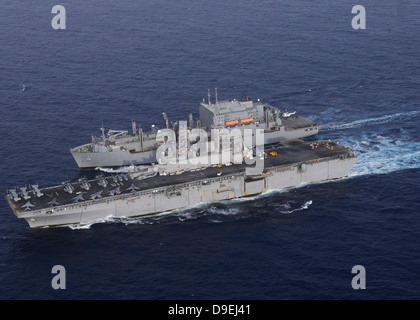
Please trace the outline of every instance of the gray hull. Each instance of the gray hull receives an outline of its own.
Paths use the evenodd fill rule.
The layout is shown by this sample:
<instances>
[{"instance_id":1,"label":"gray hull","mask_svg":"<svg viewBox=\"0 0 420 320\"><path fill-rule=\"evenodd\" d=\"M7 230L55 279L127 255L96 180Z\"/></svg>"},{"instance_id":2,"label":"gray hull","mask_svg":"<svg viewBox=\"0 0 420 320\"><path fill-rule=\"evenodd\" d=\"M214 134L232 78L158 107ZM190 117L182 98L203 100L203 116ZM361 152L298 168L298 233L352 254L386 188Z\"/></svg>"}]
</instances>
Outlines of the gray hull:
<instances>
[{"instance_id":1,"label":"gray hull","mask_svg":"<svg viewBox=\"0 0 420 320\"><path fill-rule=\"evenodd\" d=\"M150 163L156 162L156 150L147 151L136 153L131 153L127 151L99 152L77 152L71 149L71 154L72 154L79 168L84 169L100 167L117 167L133 165L149 164Z\"/></svg>"},{"instance_id":2,"label":"gray hull","mask_svg":"<svg viewBox=\"0 0 420 320\"><path fill-rule=\"evenodd\" d=\"M280 141L298 139L318 134L318 125L307 118L299 115L291 116L295 113L283 113L282 118L280 110L270 105L244 97L239 101L235 99L230 101L216 101L211 104L210 97L208 103L202 102L199 107L200 119L194 122L192 114L190 114L188 126L186 121L173 122L171 130L175 133L178 144L180 138L187 134L185 129L203 129L210 138L212 129L226 129L230 130L237 129L241 130L248 129L264 130L264 145L276 144ZM132 121L132 134L125 130L111 130L105 135L105 129L101 127L102 137L92 137L92 143L79 146L70 150L79 168L115 167L146 164L156 162L156 151L163 142L156 140L159 135L159 130L154 124L149 133L137 128L136 124ZM165 129L170 129L169 120L164 112Z\"/></svg>"}]
</instances>

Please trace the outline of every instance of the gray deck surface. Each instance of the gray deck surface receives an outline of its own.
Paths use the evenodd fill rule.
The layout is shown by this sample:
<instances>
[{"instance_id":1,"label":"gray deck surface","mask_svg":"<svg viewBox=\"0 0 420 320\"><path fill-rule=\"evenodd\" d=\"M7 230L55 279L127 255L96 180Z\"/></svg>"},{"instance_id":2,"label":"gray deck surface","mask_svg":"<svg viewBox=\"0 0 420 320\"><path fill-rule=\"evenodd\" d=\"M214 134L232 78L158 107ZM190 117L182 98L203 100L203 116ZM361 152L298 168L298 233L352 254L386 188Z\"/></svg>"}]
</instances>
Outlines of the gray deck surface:
<instances>
[{"instance_id":1,"label":"gray deck surface","mask_svg":"<svg viewBox=\"0 0 420 320\"><path fill-rule=\"evenodd\" d=\"M310 126L314 126L318 125L314 122L302 116L293 116L295 117L286 118L282 118L282 123L285 127L287 131L288 130L302 128Z\"/></svg>"}]
</instances>

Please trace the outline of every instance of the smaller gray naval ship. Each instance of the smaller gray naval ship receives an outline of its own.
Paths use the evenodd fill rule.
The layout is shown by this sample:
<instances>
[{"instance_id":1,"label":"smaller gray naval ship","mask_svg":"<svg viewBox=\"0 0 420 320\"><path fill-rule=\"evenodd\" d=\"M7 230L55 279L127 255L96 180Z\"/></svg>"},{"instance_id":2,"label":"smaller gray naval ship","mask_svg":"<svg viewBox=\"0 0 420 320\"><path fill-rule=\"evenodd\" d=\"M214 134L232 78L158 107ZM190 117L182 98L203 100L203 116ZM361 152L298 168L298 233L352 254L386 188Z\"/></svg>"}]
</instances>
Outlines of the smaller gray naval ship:
<instances>
[{"instance_id":1,"label":"smaller gray naval ship","mask_svg":"<svg viewBox=\"0 0 420 320\"><path fill-rule=\"evenodd\" d=\"M352 166L356 161L356 155L350 148L331 141L320 141L306 142L300 139L284 141L278 146L245 156L263 161L263 170L256 174L249 174L247 162L237 163L182 165L156 164L149 166L130 167L129 173L123 174L100 175L90 181L83 177L75 182L66 181L59 185L40 189L38 185L11 189L5 197L17 218L25 219L31 228L52 226L86 224L110 218L128 218L166 212L199 204L261 194L269 190L280 190L297 186L304 183L313 183L343 178L348 176Z\"/></svg>"},{"instance_id":2,"label":"smaller gray naval ship","mask_svg":"<svg viewBox=\"0 0 420 320\"><path fill-rule=\"evenodd\" d=\"M312 121L300 115L295 115L296 112L282 112L277 108L262 102L259 98L256 102L245 96L239 100L218 101L216 93L216 100L212 103L209 92L208 103L203 99L199 109L199 119L194 120L192 114L189 114L188 129L197 128L202 128L210 135L212 129L234 128L245 129L264 129L264 145L270 145L286 140L290 140L312 136L318 133L318 125ZM159 129L156 125L152 125L151 131L145 132L132 121L132 133L127 130L109 130L105 135L105 129L101 127L102 133L101 137L92 136L92 142L69 149L79 168L116 167L154 163L156 159L156 151L163 142L156 139ZM178 122L173 122L171 128L167 115L163 112L164 128L174 130L177 134Z\"/></svg>"}]
</instances>

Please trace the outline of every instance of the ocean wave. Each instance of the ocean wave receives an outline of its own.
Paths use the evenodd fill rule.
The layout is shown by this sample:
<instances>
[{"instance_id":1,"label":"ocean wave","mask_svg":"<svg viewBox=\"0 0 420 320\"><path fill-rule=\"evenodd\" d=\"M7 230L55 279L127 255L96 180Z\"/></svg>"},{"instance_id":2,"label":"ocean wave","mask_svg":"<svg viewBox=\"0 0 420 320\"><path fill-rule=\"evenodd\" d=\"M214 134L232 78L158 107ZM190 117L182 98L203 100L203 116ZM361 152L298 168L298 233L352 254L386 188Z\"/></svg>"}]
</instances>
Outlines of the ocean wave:
<instances>
[{"instance_id":1,"label":"ocean wave","mask_svg":"<svg viewBox=\"0 0 420 320\"><path fill-rule=\"evenodd\" d=\"M209 209L205 210L211 214L216 214L228 216L239 214L241 211L239 207L226 208L222 208L214 207L215 206L208 208Z\"/></svg>"},{"instance_id":2,"label":"ocean wave","mask_svg":"<svg viewBox=\"0 0 420 320\"><path fill-rule=\"evenodd\" d=\"M358 141L356 140L342 141L340 142L350 146L356 153L357 157L357 161L350 171L350 176L355 176L375 174L384 174L400 170L409 169L420 168L420 142L411 141L403 137L392 137L372 134L370 137L364 137Z\"/></svg>"},{"instance_id":3,"label":"ocean wave","mask_svg":"<svg viewBox=\"0 0 420 320\"><path fill-rule=\"evenodd\" d=\"M321 125L319 126L320 132L326 132L361 127L367 125L372 125L383 124L398 120L402 120L416 116L420 111L412 111L410 112L399 113L388 115L383 115L383 116L364 119L357 120L346 123L334 123Z\"/></svg>"},{"instance_id":4,"label":"ocean wave","mask_svg":"<svg viewBox=\"0 0 420 320\"><path fill-rule=\"evenodd\" d=\"M65 227L67 227L73 230L83 230L90 229L92 225L99 223L104 223L108 221L110 221L114 218L112 216L108 216L108 217L94 221L90 222L83 223L77 224L66 225Z\"/></svg>"},{"instance_id":5,"label":"ocean wave","mask_svg":"<svg viewBox=\"0 0 420 320\"><path fill-rule=\"evenodd\" d=\"M308 200L310 201L306 201L304 204L297 208L289 210L283 210L285 211L280 210L280 213L285 214L289 214L294 213L294 212L308 209L311 204L313 203L312 200Z\"/></svg>"}]
</instances>

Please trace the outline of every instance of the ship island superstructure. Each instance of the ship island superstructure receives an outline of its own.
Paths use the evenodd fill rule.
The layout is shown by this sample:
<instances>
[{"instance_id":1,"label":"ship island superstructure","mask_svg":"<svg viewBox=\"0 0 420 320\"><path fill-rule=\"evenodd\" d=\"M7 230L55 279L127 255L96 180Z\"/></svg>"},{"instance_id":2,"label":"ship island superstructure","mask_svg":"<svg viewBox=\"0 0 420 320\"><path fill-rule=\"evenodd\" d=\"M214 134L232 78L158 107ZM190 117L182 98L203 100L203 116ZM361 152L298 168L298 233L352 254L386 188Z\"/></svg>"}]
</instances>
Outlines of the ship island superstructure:
<instances>
[{"instance_id":1,"label":"ship island superstructure","mask_svg":"<svg viewBox=\"0 0 420 320\"><path fill-rule=\"evenodd\" d=\"M86 224L112 217L119 218L128 218L165 212L188 207L204 203L261 194L268 190L280 190L297 186L303 183L313 183L347 177L352 166L356 161L356 154L348 147L331 141L319 140L306 142L300 139L282 141L279 145L250 156L263 161L264 167L260 174L248 174L246 169L250 166L245 162L205 165L174 165L156 164L149 166L131 166L128 174L100 175L90 181L82 177L76 182L65 181L60 185L42 188L37 185L26 187L10 189L6 198L16 217L26 220L31 228L63 225Z\"/></svg>"},{"instance_id":2,"label":"ship island superstructure","mask_svg":"<svg viewBox=\"0 0 420 320\"><path fill-rule=\"evenodd\" d=\"M298 115L293 112L282 112L278 109L258 99L254 101L247 97L243 97L239 100L213 101L210 101L210 93L207 103L204 99L199 108L199 119L194 120L193 115L189 113L188 122L188 129L197 128L204 129L210 137L212 129L232 128L247 129L264 129L264 145L269 145L284 141L312 136L318 133L318 125L305 117ZM92 142L69 149L79 168L114 167L147 164L156 162L156 151L163 142L156 139L160 129L154 124L150 131L145 132L132 121L132 133L127 130L110 130L105 135L105 129L101 127L102 133L101 137L92 137ZM164 111L163 116L165 129L172 129L177 132L179 122L170 123Z\"/></svg>"}]
</instances>

